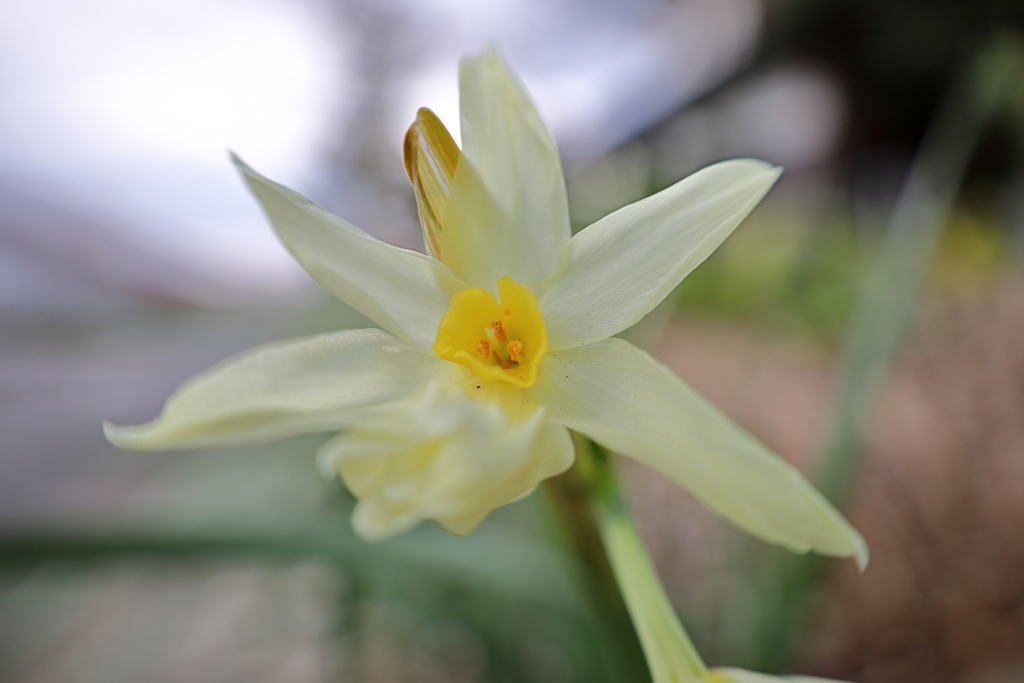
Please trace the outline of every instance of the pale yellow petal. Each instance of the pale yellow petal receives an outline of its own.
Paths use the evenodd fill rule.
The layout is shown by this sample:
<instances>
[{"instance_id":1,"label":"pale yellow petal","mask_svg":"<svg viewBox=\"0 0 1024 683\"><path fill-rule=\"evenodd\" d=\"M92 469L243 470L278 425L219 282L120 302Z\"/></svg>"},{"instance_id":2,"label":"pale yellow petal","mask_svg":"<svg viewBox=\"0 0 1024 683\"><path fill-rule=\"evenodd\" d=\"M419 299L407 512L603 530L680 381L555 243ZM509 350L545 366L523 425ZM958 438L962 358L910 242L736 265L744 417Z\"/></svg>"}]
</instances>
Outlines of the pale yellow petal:
<instances>
[{"instance_id":1,"label":"pale yellow petal","mask_svg":"<svg viewBox=\"0 0 1024 683\"><path fill-rule=\"evenodd\" d=\"M535 290L554 270L560 248L569 240L570 228L564 179L558 151L547 128L527 94L495 50L489 48L480 57L463 59L460 71L460 98L462 151L445 214L442 247L443 258L462 279L472 285L493 290L495 282L505 274Z\"/></svg>"},{"instance_id":2,"label":"pale yellow petal","mask_svg":"<svg viewBox=\"0 0 1024 683\"><path fill-rule=\"evenodd\" d=\"M234 156L234 161L256 195L283 243L311 276L325 288L396 336L425 348L433 344L439 321L448 308L451 296L465 287L444 264L428 256L392 246L378 240L291 190L262 177Z\"/></svg>"},{"instance_id":3,"label":"pale yellow petal","mask_svg":"<svg viewBox=\"0 0 1024 683\"><path fill-rule=\"evenodd\" d=\"M614 335L639 321L669 294L677 284L722 243L767 193L782 170L757 160L741 159L711 165L653 196L622 208L576 234L561 252L557 272L538 294L547 324L552 351L586 344Z\"/></svg>"},{"instance_id":4,"label":"pale yellow petal","mask_svg":"<svg viewBox=\"0 0 1024 683\"><path fill-rule=\"evenodd\" d=\"M566 469L572 463L573 449L565 427L543 422L543 409L536 408L513 418L500 404L482 401L457 390L428 393L416 399L384 406L349 432L325 443L318 456L323 468L336 470L359 501L353 520L356 531L369 540L379 540L394 535L423 519L433 519L454 533L467 534L493 509L516 499L533 489L540 481Z\"/></svg>"},{"instance_id":5,"label":"pale yellow petal","mask_svg":"<svg viewBox=\"0 0 1024 683\"><path fill-rule=\"evenodd\" d=\"M443 380L456 367L421 349L407 345L380 329L343 331L265 345L245 352L187 380L167 401L160 416L151 422L134 426L103 425L108 439L119 447L136 450L187 449L264 442L303 433L333 431L346 427L373 407L421 393L431 383Z\"/></svg>"},{"instance_id":6,"label":"pale yellow petal","mask_svg":"<svg viewBox=\"0 0 1024 683\"><path fill-rule=\"evenodd\" d=\"M867 561L867 549L863 540L844 518L798 471L736 425L668 369L642 351L621 339L612 339L547 355L539 382L526 392L547 409L549 418L586 435L605 446L658 469L689 490L715 512L760 539L800 552L811 550L830 556L854 556L862 567Z\"/></svg>"}]
</instances>

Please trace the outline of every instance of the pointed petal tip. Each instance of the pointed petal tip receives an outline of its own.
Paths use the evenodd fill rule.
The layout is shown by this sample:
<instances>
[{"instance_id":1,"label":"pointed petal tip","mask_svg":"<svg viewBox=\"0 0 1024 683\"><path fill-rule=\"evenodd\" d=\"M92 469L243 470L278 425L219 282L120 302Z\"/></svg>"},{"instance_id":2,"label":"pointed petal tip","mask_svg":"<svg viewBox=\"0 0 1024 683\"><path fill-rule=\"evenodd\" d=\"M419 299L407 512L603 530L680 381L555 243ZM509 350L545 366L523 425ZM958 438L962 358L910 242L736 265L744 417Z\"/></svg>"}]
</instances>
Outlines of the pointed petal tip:
<instances>
[{"instance_id":1,"label":"pointed petal tip","mask_svg":"<svg viewBox=\"0 0 1024 683\"><path fill-rule=\"evenodd\" d=\"M125 440L125 433L126 427L118 425L106 420L102 421L102 430L105 438L112 444L121 448Z\"/></svg>"},{"instance_id":2,"label":"pointed petal tip","mask_svg":"<svg viewBox=\"0 0 1024 683\"><path fill-rule=\"evenodd\" d=\"M229 150L229 159L240 173L243 179L250 188L255 192L254 182L266 182L266 180L255 171L239 156L234 152Z\"/></svg>"},{"instance_id":3,"label":"pointed petal tip","mask_svg":"<svg viewBox=\"0 0 1024 683\"><path fill-rule=\"evenodd\" d=\"M468 63L483 62L487 61L492 63L496 62L500 64L504 63L503 55L495 40L489 40L479 53L468 53L463 56L460 61L460 69Z\"/></svg>"},{"instance_id":4,"label":"pointed petal tip","mask_svg":"<svg viewBox=\"0 0 1024 683\"><path fill-rule=\"evenodd\" d=\"M829 549L814 547L808 549L821 555L839 558L850 558L854 560L860 573L866 571L870 558L869 549L863 537L844 520L841 521L847 542L846 548L837 550L834 545Z\"/></svg>"},{"instance_id":5,"label":"pointed petal tip","mask_svg":"<svg viewBox=\"0 0 1024 683\"><path fill-rule=\"evenodd\" d=\"M744 166L749 178L760 177L770 188L784 172L783 166L778 166L766 161L754 158L745 157L725 160L711 164L697 172L698 173L711 169L720 168L724 169L728 167L736 172Z\"/></svg>"},{"instance_id":6,"label":"pointed petal tip","mask_svg":"<svg viewBox=\"0 0 1024 683\"><path fill-rule=\"evenodd\" d=\"M845 518L838 510L829 504L830 516L834 522L833 531L830 535L834 542L828 544L829 547L815 545L812 550L822 555L840 558L852 558L855 562L859 571L863 573L869 564L870 556L869 549L864 538ZM840 545L835 543L839 538L844 538Z\"/></svg>"},{"instance_id":7,"label":"pointed petal tip","mask_svg":"<svg viewBox=\"0 0 1024 683\"><path fill-rule=\"evenodd\" d=\"M238 155L233 150L228 150L229 158L238 170L245 176L252 177L255 173L251 167Z\"/></svg>"},{"instance_id":8,"label":"pointed petal tip","mask_svg":"<svg viewBox=\"0 0 1024 683\"><path fill-rule=\"evenodd\" d=\"M478 53L470 53L463 56L459 64L460 83L464 73L473 69L482 69L484 73L489 73L492 77L497 76L511 79L518 83L519 79L512 70L501 49L495 41L491 41Z\"/></svg>"},{"instance_id":9,"label":"pointed petal tip","mask_svg":"<svg viewBox=\"0 0 1024 683\"><path fill-rule=\"evenodd\" d=\"M853 557L860 572L863 573L868 566L870 559L869 549L863 537L858 532L854 531L854 539L855 549L853 553Z\"/></svg>"},{"instance_id":10,"label":"pointed petal tip","mask_svg":"<svg viewBox=\"0 0 1024 683\"><path fill-rule=\"evenodd\" d=\"M869 550L864 538L852 525L837 508L815 489L815 496L823 506L821 511L828 520L829 531L816 542L812 542L810 549L821 555L840 558L851 558L855 561L859 571L864 572L869 562Z\"/></svg>"},{"instance_id":11,"label":"pointed petal tip","mask_svg":"<svg viewBox=\"0 0 1024 683\"><path fill-rule=\"evenodd\" d=\"M742 157L718 162L721 164L746 165L753 170L758 170L762 171L776 179L783 173L784 167L776 165L766 161L750 157Z\"/></svg>"},{"instance_id":12,"label":"pointed petal tip","mask_svg":"<svg viewBox=\"0 0 1024 683\"><path fill-rule=\"evenodd\" d=\"M121 449L138 451L151 449L146 442L146 437L152 430L149 423L141 425L118 425L106 420L102 423L103 433L108 442Z\"/></svg>"},{"instance_id":13,"label":"pointed petal tip","mask_svg":"<svg viewBox=\"0 0 1024 683\"><path fill-rule=\"evenodd\" d=\"M505 59L496 41L492 40L485 45L478 58L481 61L497 65L505 66Z\"/></svg>"}]
</instances>

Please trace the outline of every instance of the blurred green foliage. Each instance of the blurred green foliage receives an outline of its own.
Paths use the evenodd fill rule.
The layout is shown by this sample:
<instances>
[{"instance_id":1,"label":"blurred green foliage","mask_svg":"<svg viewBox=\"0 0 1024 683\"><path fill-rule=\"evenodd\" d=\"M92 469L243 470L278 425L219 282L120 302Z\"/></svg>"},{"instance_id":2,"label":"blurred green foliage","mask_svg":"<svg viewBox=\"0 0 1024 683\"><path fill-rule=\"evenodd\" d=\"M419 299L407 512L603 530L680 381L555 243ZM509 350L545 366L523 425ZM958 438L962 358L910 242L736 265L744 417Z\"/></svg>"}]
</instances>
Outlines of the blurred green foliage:
<instances>
[{"instance_id":1,"label":"blurred green foliage","mask_svg":"<svg viewBox=\"0 0 1024 683\"><path fill-rule=\"evenodd\" d=\"M452 629L471 634L489 681L618 681L617 647L578 578L585 570L544 542L532 502L525 501L501 508L471 538L457 538L428 523L396 539L378 545L362 542L351 530L349 521L353 500L339 482L321 478L311 463L318 437L304 437L270 445L185 454L171 459L145 485L145 494L116 520L98 520L76 529L6 532L0 540L0 633L11 635L0 640L0 678L13 677L52 638L74 627L74 612L63 608L84 600L99 570L118 572L131 567L176 567L182 577L205 567L207 571L253 564L284 569L313 562L330 570L341 587L333 605L319 606L336 621L333 649L370 635L372 616L383 604L399 615L400 628L389 636L401 640ZM183 603L178 613L171 607L164 619L187 620L189 604ZM116 659L95 671L117 678L120 664ZM158 653L168 644L154 639L138 645Z\"/></svg>"},{"instance_id":2,"label":"blurred green foliage","mask_svg":"<svg viewBox=\"0 0 1024 683\"><path fill-rule=\"evenodd\" d=\"M856 225L852 212L828 215L810 229L801 225L807 218L780 208L757 214L679 285L671 300L686 317L728 320L770 329L778 333L810 336L829 345L836 345L843 336L862 281L880 249L882 235L879 230ZM939 241L926 277L930 289L960 297L988 290L1003 269L1014 262L1009 228L1003 216L979 213L962 204L954 210Z\"/></svg>"},{"instance_id":3,"label":"blurred green foliage","mask_svg":"<svg viewBox=\"0 0 1024 683\"><path fill-rule=\"evenodd\" d=\"M831 341L838 339L847 318L856 292L856 284L873 250L857 237L847 222L839 220L812 231L777 229L788 222L783 216L776 216L770 229L756 229L763 226L747 226L731 238L688 277L675 292L674 303L688 315L725 318L777 329L807 332Z\"/></svg>"}]
</instances>

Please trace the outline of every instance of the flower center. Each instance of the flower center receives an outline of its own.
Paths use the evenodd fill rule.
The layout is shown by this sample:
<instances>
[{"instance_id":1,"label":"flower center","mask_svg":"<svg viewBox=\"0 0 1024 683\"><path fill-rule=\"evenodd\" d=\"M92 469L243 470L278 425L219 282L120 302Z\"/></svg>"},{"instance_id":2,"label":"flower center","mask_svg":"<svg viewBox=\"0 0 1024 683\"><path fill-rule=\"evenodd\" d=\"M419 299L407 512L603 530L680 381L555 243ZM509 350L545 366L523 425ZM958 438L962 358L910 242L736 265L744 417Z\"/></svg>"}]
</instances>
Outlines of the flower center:
<instances>
[{"instance_id":1,"label":"flower center","mask_svg":"<svg viewBox=\"0 0 1024 683\"><path fill-rule=\"evenodd\" d=\"M433 349L441 358L469 367L483 379L505 381L523 387L529 387L535 383L540 363L547 349L547 334L540 308L530 289L515 282L506 275L496 282L501 300L500 304L491 293L479 288L461 290L452 298L449 310L441 320Z\"/></svg>"}]
</instances>

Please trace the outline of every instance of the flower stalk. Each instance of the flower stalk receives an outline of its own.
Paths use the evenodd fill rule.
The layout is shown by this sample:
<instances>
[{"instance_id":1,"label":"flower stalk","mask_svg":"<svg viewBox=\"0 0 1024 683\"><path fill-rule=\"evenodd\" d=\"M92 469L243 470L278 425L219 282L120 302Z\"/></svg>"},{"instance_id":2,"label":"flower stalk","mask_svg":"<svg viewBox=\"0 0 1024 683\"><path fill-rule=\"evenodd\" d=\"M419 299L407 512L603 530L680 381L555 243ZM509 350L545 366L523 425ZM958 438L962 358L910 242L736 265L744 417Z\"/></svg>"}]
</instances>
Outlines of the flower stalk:
<instances>
[{"instance_id":1,"label":"flower stalk","mask_svg":"<svg viewBox=\"0 0 1024 683\"><path fill-rule=\"evenodd\" d=\"M615 473L612 468L611 455L606 449L584 438L577 440L577 460L587 462L592 471L591 501L601 537L613 572L632 620L649 666L653 683L692 683L707 679L708 670L678 618L629 514Z\"/></svg>"},{"instance_id":2,"label":"flower stalk","mask_svg":"<svg viewBox=\"0 0 1024 683\"><path fill-rule=\"evenodd\" d=\"M573 466L561 475L547 480L544 484L544 509L557 520L557 539L577 561L581 581L610 636L609 640L618 645L613 657L621 670L621 676L629 680L650 680L650 675L644 651L641 646L599 527L598 513L593 503L595 480L598 474L598 467L592 454L594 444L587 438L574 432L572 436L576 454Z\"/></svg>"},{"instance_id":3,"label":"flower stalk","mask_svg":"<svg viewBox=\"0 0 1024 683\"><path fill-rule=\"evenodd\" d=\"M573 433L576 461L567 473L546 482L559 517L568 533L570 546L580 560L593 570L592 586L618 630L616 641L626 649L638 643L643 657L634 663L627 680L649 680L655 683L842 683L814 677L777 677L729 667L709 669L678 618L631 518L613 466L613 455L605 448L582 435Z\"/></svg>"}]
</instances>

